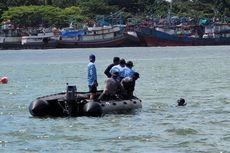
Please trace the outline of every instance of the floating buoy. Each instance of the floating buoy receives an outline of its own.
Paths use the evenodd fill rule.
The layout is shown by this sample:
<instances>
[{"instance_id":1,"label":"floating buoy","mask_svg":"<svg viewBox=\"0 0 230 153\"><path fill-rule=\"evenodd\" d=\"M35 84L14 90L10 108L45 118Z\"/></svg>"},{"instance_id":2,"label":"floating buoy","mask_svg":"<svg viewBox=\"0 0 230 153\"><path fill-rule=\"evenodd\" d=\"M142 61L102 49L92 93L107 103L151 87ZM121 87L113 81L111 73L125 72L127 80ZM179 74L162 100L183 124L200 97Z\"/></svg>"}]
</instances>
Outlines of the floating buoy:
<instances>
[{"instance_id":1,"label":"floating buoy","mask_svg":"<svg viewBox=\"0 0 230 153\"><path fill-rule=\"evenodd\" d=\"M8 78L6 77L1 77L0 79L0 83L3 84L7 84L8 82Z\"/></svg>"}]
</instances>

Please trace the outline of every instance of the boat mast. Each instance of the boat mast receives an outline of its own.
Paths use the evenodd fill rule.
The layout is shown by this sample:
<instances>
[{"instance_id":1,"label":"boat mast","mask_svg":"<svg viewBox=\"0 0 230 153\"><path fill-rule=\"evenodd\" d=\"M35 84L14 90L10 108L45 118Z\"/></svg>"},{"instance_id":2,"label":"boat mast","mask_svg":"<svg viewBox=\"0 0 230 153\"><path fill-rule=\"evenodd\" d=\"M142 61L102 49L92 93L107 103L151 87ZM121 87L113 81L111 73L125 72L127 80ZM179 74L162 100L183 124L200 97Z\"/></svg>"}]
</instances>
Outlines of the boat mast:
<instances>
[{"instance_id":1,"label":"boat mast","mask_svg":"<svg viewBox=\"0 0 230 153\"><path fill-rule=\"evenodd\" d=\"M171 25L171 21L172 9L172 0L165 0L169 2L170 6L168 12L167 21L169 25Z\"/></svg>"}]
</instances>

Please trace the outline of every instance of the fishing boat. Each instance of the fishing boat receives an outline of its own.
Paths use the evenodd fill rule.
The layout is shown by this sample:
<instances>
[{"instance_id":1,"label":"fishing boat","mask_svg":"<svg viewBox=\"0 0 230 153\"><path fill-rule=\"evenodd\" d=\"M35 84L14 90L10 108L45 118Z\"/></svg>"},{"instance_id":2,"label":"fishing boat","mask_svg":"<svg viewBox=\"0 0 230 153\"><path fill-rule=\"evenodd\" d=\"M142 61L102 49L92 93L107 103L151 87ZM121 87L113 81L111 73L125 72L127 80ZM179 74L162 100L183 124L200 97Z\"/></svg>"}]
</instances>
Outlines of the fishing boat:
<instances>
[{"instance_id":1,"label":"fishing boat","mask_svg":"<svg viewBox=\"0 0 230 153\"><path fill-rule=\"evenodd\" d=\"M138 36L143 43L147 46L196 46L217 45L230 45L230 24L219 24L215 23L215 24L207 26L198 25L194 25L178 26L172 28L146 27L141 27L139 31L137 32Z\"/></svg>"},{"instance_id":2,"label":"fishing boat","mask_svg":"<svg viewBox=\"0 0 230 153\"><path fill-rule=\"evenodd\" d=\"M21 29L14 27L15 26L11 24L10 21L6 21L2 23L0 29L0 49L16 49L20 48L21 44Z\"/></svg>"},{"instance_id":3,"label":"fishing boat","mask_svg":"<svg viewBox=\"0 0 230 153\"><path fill-rule=\"evenodd\" d=\"M173 1L169 0L170 6L167 18L160 18L160 22L147 22L147 24L143 26L140 26L138 30L137 29L137 34L142 44L146 46L191 46L224 45L230 45L230 23L220 22L218 19L216 22L215 18L209 19L206 18L194 19L188 17L184 17L172 16L172 6Z\"/></svg>"},{"instance_id":4,"label":"fishing boat","mask_svg":"<svg viewBox=\"0 0 230 153\"><path fill-rule=\"evenodd\" d=\"M68 84L66 92L56 93L58 94L53 94L36 98L29 106L29 110L32 116L39 117L48 117L46 116L55 117L59 117L76 116L74 117L83 116L90 116L97 117L102 116L106 114L126 114L135 113L141 110L142 106L142 103L140 99L136 97L126 100L117 99L113 99L105 101L89 100L89 93L87 92L77 92L76 90L76 86L69 86ZM96 97L100 97L99 96L102 92L103 91L99 91L96 93Z\"/></svg>"},{"instance_id":5,"label":"fishing boat","mask_svg":"<svg viewBox=\"0 0 230 153\"><path fill-rule=\"evenodd\" d=\"M67 28L60 32L60 39L57 44L58 49L59 48L89 48L110 47L119 47L132 46L136 46L137 42L135 38L127 33L124 33L124 31L122 27L118 26L102 26L96 27L98 26L94 26L92 27L88 27L84 29L81 29Z\"/></svg>"},{"instance_id":6,"label":"fishing boat","mask_svg":"<svg viewBox=\"0 0 230 153\"><path fill-rule=\"evenodd\" d=\"M55 32L49 31L40 31L35 34L27 36L22 36L21 41L22 48L35 49L41 49L56 48L57 44L57 39L58 41L59 37Z\"/></svg>"}]
</instances>

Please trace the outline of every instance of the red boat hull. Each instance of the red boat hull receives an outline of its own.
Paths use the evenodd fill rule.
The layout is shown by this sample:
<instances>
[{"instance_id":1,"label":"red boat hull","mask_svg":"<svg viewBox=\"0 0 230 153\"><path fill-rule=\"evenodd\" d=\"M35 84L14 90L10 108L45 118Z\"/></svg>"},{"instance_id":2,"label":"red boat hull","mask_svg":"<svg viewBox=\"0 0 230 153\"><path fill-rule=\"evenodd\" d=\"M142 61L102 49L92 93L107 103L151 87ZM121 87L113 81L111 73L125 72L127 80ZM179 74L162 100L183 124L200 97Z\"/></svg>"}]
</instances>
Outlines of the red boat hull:
<instances>
[{"instance_id":1,"label":"red boat hull","mask_svg":"<svg viewBox=\"0 0 230 153\"><path fill-rule=\"evenodd\" d=\"M140 41L133 38L131 37L133 36L129 36L126 34L123 35L118 37L116 37L112 39L108 39L93 41L80 41L60 40L57 43L57 47L60 48L94 48L111 47L123 47L138 46Z\"/></svg>"},{"instance_id":2,"label":"red boat hull","mask_svg":"<svg viewBox=\"0 0 230 153\"><path fill-rule=\"evenodd\" d=\"M149 36L145 36L142 38L143 39L141 40L145 42L146 46L151 46L149 47L154 46L191 46L194 44L187 42L189 43L185 42L181 42L170 40L159 39L159 38Z\"/></svg>"}]
</instances>

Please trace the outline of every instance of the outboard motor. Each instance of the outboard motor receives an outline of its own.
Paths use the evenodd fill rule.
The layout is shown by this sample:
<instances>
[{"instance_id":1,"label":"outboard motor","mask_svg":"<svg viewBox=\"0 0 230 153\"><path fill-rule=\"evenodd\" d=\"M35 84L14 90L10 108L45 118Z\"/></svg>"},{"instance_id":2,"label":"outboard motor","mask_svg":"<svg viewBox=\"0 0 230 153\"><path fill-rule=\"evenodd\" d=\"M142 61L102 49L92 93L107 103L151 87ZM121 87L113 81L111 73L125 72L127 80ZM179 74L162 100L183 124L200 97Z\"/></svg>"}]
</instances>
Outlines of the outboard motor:
<instances>
[{"instance_id":1,"label":"outboard motor","mask_svg":"<svg viewBox=\"0 0 230 153\"><path fill-rule=\"evenodd\" d=\"M77 114L79 111L79 106L77 105L76 98L76 90L77 92L76 86L70 86L67 84L66 99L65 107L65 111L66 111L68 115L73 116L77 115Z\"/></svg>"}]
</instances>

